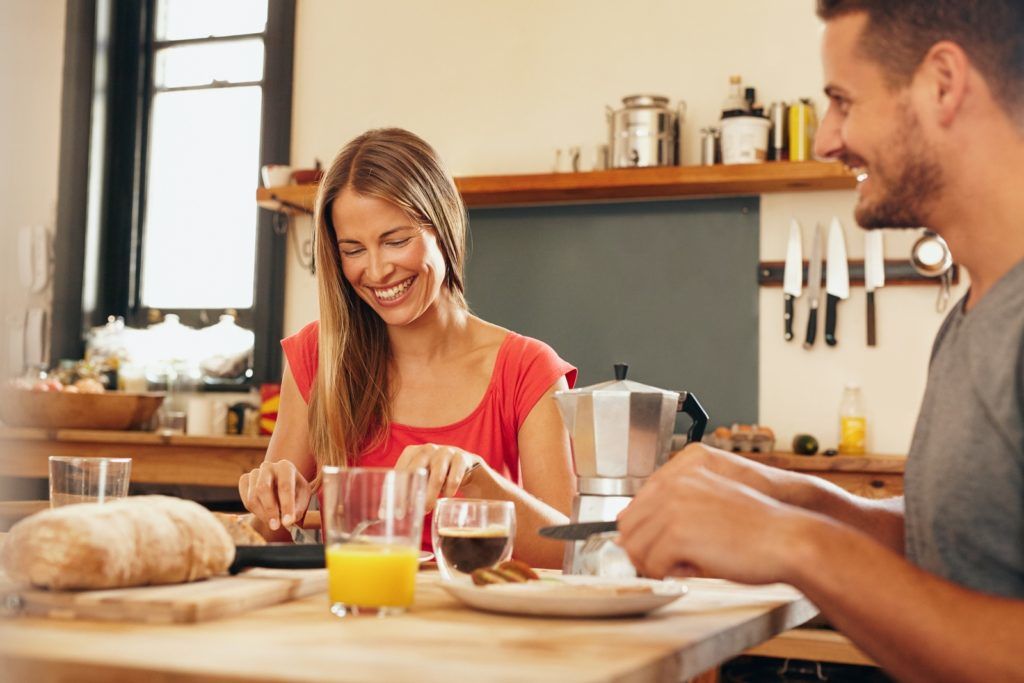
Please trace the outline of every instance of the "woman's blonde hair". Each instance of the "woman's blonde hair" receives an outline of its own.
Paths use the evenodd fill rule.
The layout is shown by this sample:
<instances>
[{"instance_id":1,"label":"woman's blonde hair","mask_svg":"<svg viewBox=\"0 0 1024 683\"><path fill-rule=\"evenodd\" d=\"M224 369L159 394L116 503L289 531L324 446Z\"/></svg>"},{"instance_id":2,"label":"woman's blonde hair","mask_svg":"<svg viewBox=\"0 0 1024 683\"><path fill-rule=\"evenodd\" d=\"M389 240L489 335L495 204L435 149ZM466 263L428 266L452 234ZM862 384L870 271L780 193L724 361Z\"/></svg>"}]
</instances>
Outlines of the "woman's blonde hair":
<instances>
[{"instance_id":1,"label":"woman's blonde hair","mask_svg":"<svg viewBox=\"0 0 1024 683\"><path fill-rule=\"evenodd\" d=\"M320 471L323 465L352 465L359 452L380 443L389 430L391 409L389 370L391 354L386 325L344 277L332 213L333 201L348 187L359 195L383 199L399 207L417 224L434 231L447 268L442 289L459 306L466 308L463 275L467 221L464 204L449 173L432 147L413 133L396 128L370 130L351 141L341 150L322 178L315 203L315 250L320 318L318 367L309 402L309 440Z\"/></svg>"}]
</instances>

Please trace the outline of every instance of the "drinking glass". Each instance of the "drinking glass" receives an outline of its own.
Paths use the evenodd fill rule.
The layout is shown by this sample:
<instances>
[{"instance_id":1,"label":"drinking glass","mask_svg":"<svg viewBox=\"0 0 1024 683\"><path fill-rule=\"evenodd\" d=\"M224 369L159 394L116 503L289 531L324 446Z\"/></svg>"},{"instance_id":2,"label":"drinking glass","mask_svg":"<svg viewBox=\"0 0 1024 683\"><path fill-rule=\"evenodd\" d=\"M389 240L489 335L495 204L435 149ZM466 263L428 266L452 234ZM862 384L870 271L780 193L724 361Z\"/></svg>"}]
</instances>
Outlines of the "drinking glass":
<instances>
[{"instance_id":1,"label":"drinking glass","mask_svg":"<svg viewBox=\"0 0 1024 683\"><path fill-rule=\"evenodd\" d=\"M445 578L450 580L464 578L477 569L493 566L511 557L516 525L515 508L511 501L453 498L444 498L439 500L434 514L432 526L432 540L440 571Z\"/></svg>"},{"instance_id":2,"label":"drinking glass","mask_svg":"<svg viewBox=\"0 0 1024 683\"><path fill-rule=\"evenodd\" d=\"M402 613L412 604L421 542L427 479L426 470L398 471L389 468L323 467L323 516L326 533L326 557L330 611L339 617L364 615L387 616Z\"/></svg>"},{"instance_id":3,"label":"drinking glass","mask_svg":"<svg viewBox=\"0 0 1024 683\"><path fill-rule=\"evenodd\" d=\"M177 434L183 435L186 431L187 417L187 413L183 411L169 411L161 411L158 422L161 436L169 436Z\"/></svg>"},{"instance_id":4,"label":"drinking glass","mask_svg":"<svg viewBox=\"0 0 1024 683\"><path fill-rule=\"evenodd\" d=\"M93 502L100 503L127 497L129 488L131 458L76 457L72 456L49 456L49 495L51 508L72 504Z\"/></svg>"}]
</instances>

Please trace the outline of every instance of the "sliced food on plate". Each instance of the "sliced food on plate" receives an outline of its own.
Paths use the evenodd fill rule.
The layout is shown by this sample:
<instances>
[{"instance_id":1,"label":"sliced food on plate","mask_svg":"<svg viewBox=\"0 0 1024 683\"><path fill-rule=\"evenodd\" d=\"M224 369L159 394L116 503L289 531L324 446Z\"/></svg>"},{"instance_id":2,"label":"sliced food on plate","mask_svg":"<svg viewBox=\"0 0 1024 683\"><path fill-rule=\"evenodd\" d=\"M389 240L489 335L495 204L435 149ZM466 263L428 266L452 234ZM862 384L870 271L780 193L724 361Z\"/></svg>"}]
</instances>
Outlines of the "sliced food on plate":
<instances>
[{"instance_id":1,"label":"sliced food on plate","mask_svg":"<svg viewBox=\"0 0 1024 683\"><path fill-rule=\"evenodd\" d=\"M603 617L641 615L673 602L687 593L687 585L679 581L658 581L647 579L618 579L603 577L568 575L539 575L525 564L512 560L491 568L478 570L472 574L473 582L451 581L440 584L448 593L469 607L486 611L529 616L572 617Z\"/></svg>"}]
</instances>

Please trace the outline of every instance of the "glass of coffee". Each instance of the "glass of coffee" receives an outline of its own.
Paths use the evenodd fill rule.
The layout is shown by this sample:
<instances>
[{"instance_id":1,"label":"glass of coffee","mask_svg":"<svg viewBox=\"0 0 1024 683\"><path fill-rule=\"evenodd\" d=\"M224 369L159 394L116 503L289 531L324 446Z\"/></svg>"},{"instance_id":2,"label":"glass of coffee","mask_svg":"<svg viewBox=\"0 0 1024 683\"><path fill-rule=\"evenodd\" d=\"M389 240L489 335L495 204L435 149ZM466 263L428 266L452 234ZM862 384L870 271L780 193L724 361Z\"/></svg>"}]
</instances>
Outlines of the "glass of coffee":
<instances>
[{"instance_id":1,"label":"glass of coffee","mask_svg":"<svg viewBox=\"0 0 1024 683\"><path fill-rule=\"evenodd\" d=\"M516 521L514 504L509 501L453 498L444 498L439 500L433 516L432 539L440 573L449 580L467 577L474 570L493 566L511 557Z\"/></svg>"}]
</instances>

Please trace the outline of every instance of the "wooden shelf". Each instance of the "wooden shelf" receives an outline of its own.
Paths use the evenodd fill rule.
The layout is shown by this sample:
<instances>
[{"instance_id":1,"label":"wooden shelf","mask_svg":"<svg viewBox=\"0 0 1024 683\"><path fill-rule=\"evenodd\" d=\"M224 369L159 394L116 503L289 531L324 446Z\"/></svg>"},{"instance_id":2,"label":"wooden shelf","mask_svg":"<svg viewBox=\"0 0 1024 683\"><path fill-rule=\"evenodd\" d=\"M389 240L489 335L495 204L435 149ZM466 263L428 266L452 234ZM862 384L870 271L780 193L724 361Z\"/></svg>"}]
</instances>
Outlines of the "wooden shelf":
<instances>
[{"instance_id":1,"label":"wooden shelf","mask_svg":"<svg viewBox=\"0 0 1024 683\"><path fill-rule=\"evenodd\" d=\"M875 662L858 648L843 635L835 631L804 628L797 628L783 633L770 640L747 650L744 654L787 659L798 659L869 666L878 666Z\"/></svg>"},{"instance_id":2,"label":"wooden shelf","mask_svg":"<svg viewBox=\"0 0 1024 683\"><path fill-rule=\"evenodd\" d=\"M560 173L456 177L456 184L467 206L475 208L560 203L582 203L608 201L666 199L736 195L753 195L772 192L782 192L851 189L857 184L854 177L842 163L804 162L777 162L758 164L619 169L579 173ZM317 185L290 185L257 189L257 202L261 207L276 211L311 212Z\"/></svg>"}]
</instances>

